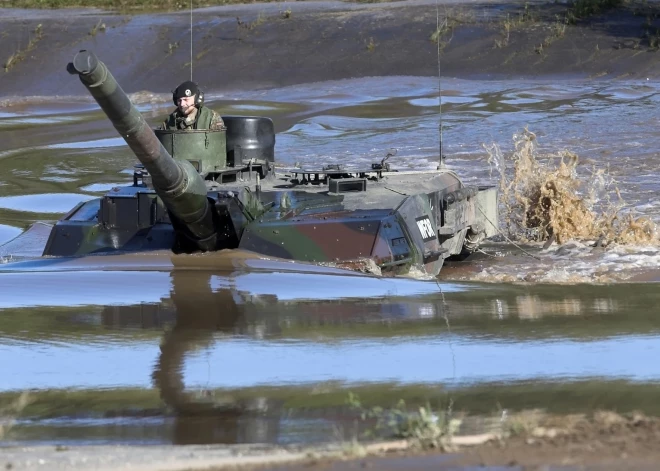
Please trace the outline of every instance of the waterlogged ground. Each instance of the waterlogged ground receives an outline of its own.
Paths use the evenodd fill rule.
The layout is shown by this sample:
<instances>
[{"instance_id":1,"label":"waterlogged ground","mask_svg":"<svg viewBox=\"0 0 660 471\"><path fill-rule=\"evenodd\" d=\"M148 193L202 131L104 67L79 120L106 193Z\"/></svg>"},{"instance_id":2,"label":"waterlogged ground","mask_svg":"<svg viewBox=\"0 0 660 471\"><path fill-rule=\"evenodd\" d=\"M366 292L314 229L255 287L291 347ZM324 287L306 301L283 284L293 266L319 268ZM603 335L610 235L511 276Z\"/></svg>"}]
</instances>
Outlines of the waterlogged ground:
<instances>
[{"instance_id":1,"label":"waterlogged ground","mask_svg":"<svg viewBox=\"0 0 660 471\"><path fill-rule=\"evenodd\" d=\"M20 392L27 392L26 402L4 444L30 444L305 443L353 439L375 425L358 420L360 411L347 406L348 392L356 393L365 406L377 404L395 407L400 398L412 405L429 403L442 412L451 404L454 415L463 419L462 433L474 433L499 427L506 416L522 409L539 408L561 413L589 411L602 408L657 413L658 371L651 359L660 353L660 324L648 307L656 304L660 295L652 284L601 286L505 286L379 278L252 259L237 259L227 255L215 257L215 270L189 269L187 256L163 262L163 257L149 256L65 262L61 264L27 263L0 274L2 284L0 353L3 359L2 403L18 403Z\"/></svg>"},{"instance_id":2,"label":"waterlogged ground","mask_svg":"<svg viewBox=\"0 0 660 471\"><path fill-rule=\"evenodd\" d=\"M660 322L652 309L659 301L655 272L660 252L654 240L595 247L590 239L558 244L493 242L466 264L447 264L438 280L381 279L319 267L262 260L240 252L174 257L166 253L37 260L40 239L4 249L0 275L0 357L3 365L0 398L5 444L313 443L330 440L350 440L376 428L374 423L359 420L361 411L347 405L348 392L356 394L365 405L427 404L461 419L461 434L500 429L514 411L538 408L560 413L604 410L658 412L659 372L652 361L660 352ZM660 216L656 170L660 89L656 82L487 82L443 80L442 104L443 142L448 166L470 184L499 184L501 168L510 177L514 138L526 127L536 135L538 163L555 166L559 159L546 156L569 148L581 161L571 176L585 196L594 188L593 210L597 212L618 199L616 186L627 209L656 222ZM277 131L276 158L281 164L370 163L382 159L392 147L398 151L389 161L396 168L436 168L439 151L438 79L394 77L328 82L228 96L208 90L209 105L225 114L255 114L273 116ZM79 97L19 98L0 110L0 243L9 241L36 221L52 222L80 201L98 196L115 185L131 183L134 158L82 89ZM149 121L155 126L169 110L169 97L143 93L132 96Z\"/></svg>"}]
</instances>

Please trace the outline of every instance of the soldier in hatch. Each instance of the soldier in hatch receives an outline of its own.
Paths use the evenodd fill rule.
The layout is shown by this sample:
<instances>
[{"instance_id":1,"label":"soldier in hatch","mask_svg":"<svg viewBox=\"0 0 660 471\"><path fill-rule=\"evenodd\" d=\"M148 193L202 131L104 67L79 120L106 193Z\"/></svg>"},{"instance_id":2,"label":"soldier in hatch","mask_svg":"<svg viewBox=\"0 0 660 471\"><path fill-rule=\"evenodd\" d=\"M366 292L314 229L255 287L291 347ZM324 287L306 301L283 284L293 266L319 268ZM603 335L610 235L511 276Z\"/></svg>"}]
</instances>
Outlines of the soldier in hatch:
<instances>
[{"instance_id":1,"label":"soldier in hatch","mask_svg":"<svg viewBox=\"0 0 660 471\"><path fill-rule=\"evenodd\" d=\"M162 125L160 129L171 130L202 130L206 129L213 130L222 130L226 129L223 121L220 115L216 112L207 107L203 106L204 98L204 94L199 88L197 84L191 81L185 81L173 91L173 101L177 108Z\"/></svg>"}]
</instances>

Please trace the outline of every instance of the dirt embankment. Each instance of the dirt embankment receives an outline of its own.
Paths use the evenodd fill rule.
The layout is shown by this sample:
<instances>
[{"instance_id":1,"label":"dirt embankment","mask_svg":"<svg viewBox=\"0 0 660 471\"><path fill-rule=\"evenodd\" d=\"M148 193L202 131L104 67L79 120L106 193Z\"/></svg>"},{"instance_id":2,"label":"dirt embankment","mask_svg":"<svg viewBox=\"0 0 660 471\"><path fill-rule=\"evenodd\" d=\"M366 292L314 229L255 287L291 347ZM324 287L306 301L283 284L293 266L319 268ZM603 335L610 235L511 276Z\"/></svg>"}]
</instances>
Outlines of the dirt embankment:
<instances>
[{"instance_id":1,"label":"dirt embankment","mask_svg":"<svg viewBox=\"0 0 660 471\"><path fill-rule=\"evenodd\" d=\"M297 465L269 466L263 469L284 471L323 470L344 471L360 469L400 470L430 470L487 469L537 470L546 469L582 470L647 470L656 469L660 454L657 444L660 437L660 420L635 413L623 416L612 412L598 412L587 418L583 415L538 418L534 413L527 417L519 416L511 424L510 437L494 439L480 445L453 449L453 453L443 454L436 452L413 452L401 449L380 455L358 459L336 460L312 459Z\"/></svg>"},{"instance_id":2,"label":"dirt embankment","mask_svg":"<svg viewBox=\"0 0 660 471\"><path fill-rule=\"evenodd\" d=\"M590 418L579 416L569 416L549 418L537 425L523 430L519 434L504 441L493 441L469 451L465 461L472 464L505 465L519 464L527 469L532 469L549 464L561 466L589 467L598 465L604 469L643 469L658 462L660 454L657 444L660 437L660 420L637 413L622 415L611 412L597 412Z\"/></svg>"},{"instance_id":3,"label":"dirt embankment","mask_svg":"<svg viewBox=\"0 0 660 471\"><path fill-rule=\"evenodd\" d=\"M556 3L521 2L503 3L444 3L439 6L441 28L437 36L436 3L426 0L386 3L294 2L240 5L195 10L193 15L192 54L194 78L212 92L270 87L352 77L402 75L433 76L438 75L438 37L441 46L441 75L481 79L530 77L551 75L601 78L651 78L660 76L660 34L656 32L657 8L646 3L637 6L629 4L576 13L576 8ZM191 41L189 12L126 15L90 10L81 11L0 10L1 65L0 96L80 95L80 88L65 71L65 66L79 49L92 49L106 62L127 92L146 90L165 93L190 76Z\"/></svg>"}]
</instances>

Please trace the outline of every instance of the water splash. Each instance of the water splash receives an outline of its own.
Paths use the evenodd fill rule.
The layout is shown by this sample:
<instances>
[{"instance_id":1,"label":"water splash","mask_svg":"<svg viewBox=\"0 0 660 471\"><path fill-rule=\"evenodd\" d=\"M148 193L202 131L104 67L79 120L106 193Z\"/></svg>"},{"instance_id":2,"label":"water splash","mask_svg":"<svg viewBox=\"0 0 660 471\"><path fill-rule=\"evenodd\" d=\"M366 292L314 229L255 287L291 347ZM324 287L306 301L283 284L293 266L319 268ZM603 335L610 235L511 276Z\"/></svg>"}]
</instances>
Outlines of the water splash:
<instances>
[{"instance_id":1,"label":"water splash","mask_svg":"<svg viewBox=\"0 0 660 471\"><path fill-rule=\"evenodd\" d=\"M488 161L500 175L500 204L504 211L501 218L510 238L526 241L542 241L553 239L559 244L571 240L597 240L597 244L606 245L612 242L622 244L660 244L655 223L646 217L636 217L621 196L615 182L606 169L592 168L588 174L578 172L579 160L578 155L567 150L546 154L539 152L536 134L525 128L520 134L513 134L514 150L510 156L505 156L497 144L483 145L489 155Z\"/></svg>"}]
</instances>

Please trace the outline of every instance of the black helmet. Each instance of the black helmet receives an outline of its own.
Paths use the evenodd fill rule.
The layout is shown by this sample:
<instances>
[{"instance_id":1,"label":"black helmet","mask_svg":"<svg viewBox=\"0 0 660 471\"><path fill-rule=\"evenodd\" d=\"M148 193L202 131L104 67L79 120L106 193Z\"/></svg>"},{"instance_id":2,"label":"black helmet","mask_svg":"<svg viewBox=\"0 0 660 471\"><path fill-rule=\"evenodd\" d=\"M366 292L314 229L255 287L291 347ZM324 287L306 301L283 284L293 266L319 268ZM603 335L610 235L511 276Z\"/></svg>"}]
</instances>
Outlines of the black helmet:
<instances>
[{"instance_id":1,"label":"black helmet","mask_svg":"<svg viewBox=\"0 0 660 471\"><path fill-rule=\"evenodd\" d=\"M202 105L204 100L204 94L196 83L191 81L185 81L176 88L173 92L173 101L175 106L179 105L178 104L178 99L184 97L195 96L195 100L194 104L198 106Z\"/></svg>"}]
</instances>

